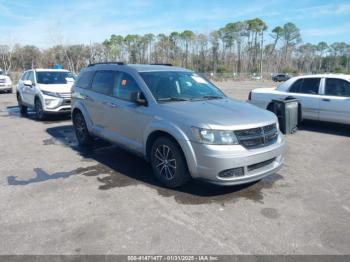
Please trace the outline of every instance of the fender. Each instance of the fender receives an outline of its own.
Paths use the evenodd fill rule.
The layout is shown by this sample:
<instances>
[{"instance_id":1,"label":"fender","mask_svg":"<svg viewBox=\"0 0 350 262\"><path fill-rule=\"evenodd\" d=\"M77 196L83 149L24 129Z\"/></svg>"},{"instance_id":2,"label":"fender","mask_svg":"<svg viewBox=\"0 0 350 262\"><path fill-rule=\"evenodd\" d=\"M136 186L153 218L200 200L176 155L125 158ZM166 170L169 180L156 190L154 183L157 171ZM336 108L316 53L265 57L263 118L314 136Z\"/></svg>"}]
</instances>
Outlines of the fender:
<instances>
[{"instance_id":1,"label":"fender","mask_svg":"<svg viewBox=\"0 0 350 262\"><path fill-rule=\"evenodd\" d=\"M147 155L146 149L147 141L149 137L153 132L160 131L167 133L176 139L182 150L185 156L190 173L194 173L193 167L197 166L197 162L196 160L194 151L189 138L187 136L179 127L170 122L160 119L152 122L147 126L144 132L143 138L144 144L144 155Z\"/></svg>"}]
</instances>

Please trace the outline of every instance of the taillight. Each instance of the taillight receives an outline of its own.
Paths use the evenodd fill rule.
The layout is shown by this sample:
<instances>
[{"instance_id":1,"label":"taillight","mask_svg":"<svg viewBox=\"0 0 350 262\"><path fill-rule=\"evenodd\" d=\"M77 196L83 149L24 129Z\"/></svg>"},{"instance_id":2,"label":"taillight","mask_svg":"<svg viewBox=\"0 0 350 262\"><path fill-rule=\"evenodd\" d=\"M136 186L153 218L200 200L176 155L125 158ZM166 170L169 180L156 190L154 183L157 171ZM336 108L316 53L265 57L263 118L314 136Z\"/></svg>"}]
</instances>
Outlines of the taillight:
<instances>
[{"instance_id":1,"label":"taillight","mask_svg":"<svg viewBox=\"0 0 350 262\"><path fill-rule=\"evenodd\" d=\"M252 92L250 91L248 96L248 100L251 100L252 96Z\"/></svg>"}]
</instances>

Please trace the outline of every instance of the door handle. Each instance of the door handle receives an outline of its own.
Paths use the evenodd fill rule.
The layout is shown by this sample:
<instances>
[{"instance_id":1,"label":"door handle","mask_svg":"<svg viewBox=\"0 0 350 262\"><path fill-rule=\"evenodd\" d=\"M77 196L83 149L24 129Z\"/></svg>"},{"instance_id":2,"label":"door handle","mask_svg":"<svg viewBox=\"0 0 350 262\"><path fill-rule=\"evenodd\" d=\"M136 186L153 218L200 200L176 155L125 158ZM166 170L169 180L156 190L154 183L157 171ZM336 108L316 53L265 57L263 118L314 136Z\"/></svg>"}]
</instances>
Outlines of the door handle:
<instances>
[{"instance_id":1,"label":"door handle","mask_svg":"<svg viewBox=\"0 0 350 262\"><path fill-rule=\"evenodd\" d=\"M332 100L325 98L323 99L322 100L322 101L329 102Z\"/></svg>"},{"instance_id":2,"label":"door handle","mask_svg":"<svg viewBox=\"0 0 350 262\"><path fill-rule=\"evenodd\" d=\"M81 94L82 99L85 100L93 101L93 100L90 96L83 94Z\"/></svg>"}]
</instances>

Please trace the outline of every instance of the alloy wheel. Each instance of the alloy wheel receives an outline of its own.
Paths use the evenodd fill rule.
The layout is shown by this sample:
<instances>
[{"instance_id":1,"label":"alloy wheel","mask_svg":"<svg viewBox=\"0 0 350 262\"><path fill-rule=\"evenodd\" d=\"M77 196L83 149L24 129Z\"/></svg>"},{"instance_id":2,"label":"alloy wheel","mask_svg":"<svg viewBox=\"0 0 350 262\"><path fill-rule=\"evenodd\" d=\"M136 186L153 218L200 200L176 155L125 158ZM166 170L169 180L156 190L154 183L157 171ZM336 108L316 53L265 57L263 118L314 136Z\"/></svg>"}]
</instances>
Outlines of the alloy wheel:
<instances>
[{"instance_id":1,"label":"alloy wheel","mask_svg":"<svg viewBox=\"0 0 350 262\"><path fill-rule=\"evenodd\" d=\"M176 160L174 154L169 146L165 145L159 145L155 151L154 155L156 162L156 167L159 174L168 180L172 180L175 176L176 170Z\"/></svg>"}]
</instances>

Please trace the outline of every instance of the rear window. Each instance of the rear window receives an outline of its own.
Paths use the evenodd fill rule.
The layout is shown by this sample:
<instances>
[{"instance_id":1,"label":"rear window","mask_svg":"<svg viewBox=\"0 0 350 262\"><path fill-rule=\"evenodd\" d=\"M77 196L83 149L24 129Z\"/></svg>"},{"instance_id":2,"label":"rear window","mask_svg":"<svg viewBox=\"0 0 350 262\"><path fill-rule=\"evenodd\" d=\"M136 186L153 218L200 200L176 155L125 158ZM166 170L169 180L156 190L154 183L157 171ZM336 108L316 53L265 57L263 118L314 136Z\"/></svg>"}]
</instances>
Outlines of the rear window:
<instances>
[{"instance_id":1,"label":"rear window","mask_svg":"<svg viewBox=\"0 0 350 262\"><path fill-rule=\"evenodd\" d=\"M71 78L70 73L68 72L63 71L59 72L55 71L43 71L39 72L36 72L36 75L37 83L42 84L66 84L67 82L66 78Z\"/></svg>"},{"instance_id":2,"label":"rear window","mask_svg":"<svg viewBox=\"0 0 350 262\"><path fill-rule=\"evenodd\" d=\"M350 97L350 83L344 80L340 79L331 78L327 78L326 80L325 91L325 95L336 96Z\"/></svg>"}]
</instances>

